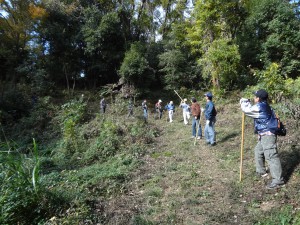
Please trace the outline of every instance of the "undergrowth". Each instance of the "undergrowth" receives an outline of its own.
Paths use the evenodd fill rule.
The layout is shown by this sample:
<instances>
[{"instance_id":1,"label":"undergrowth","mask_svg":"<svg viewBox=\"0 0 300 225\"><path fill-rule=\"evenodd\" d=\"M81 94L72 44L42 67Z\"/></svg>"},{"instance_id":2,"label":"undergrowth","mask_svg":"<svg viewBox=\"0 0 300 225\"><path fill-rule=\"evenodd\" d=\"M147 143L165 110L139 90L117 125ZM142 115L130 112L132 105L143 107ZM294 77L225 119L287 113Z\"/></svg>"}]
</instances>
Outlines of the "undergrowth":
<instances>
[{"instance_id":1,"label":"undergrowth","mask_svg":"<svg viewBox=\"0 0 300 225\"><path fill-rule=\"evenodd\" d=\"M100 215L105 212L95 211L95 198L108 199L126 192L126 183L131 179L130 174L141 164L140 157L146 153L146 145L153 143L155 137L159 131L149 126L139 119L130 121L125 119L126 111L123 116L118 112L113 111L104 115L97 112L91 114L95 116L87 116L88 108L87 102L82 98L78 100L72 100L64 104L59 108L51 107L52 110L57 109L51 115L51 121L47 121L47 131L55 130L60 138L55 138L56 142L42 142L41 150L37 152L37 146L35 142L33 146L17 138L14 142L5 140L6 135L4 131L1 146L1 179L0 183L1 193L1 209L0 224L93 224L105 221L105 215ZM24 128L31 129L36 123L36 119L29 117L25 124L20 124ZM32 133L39 141L43 137L43 133ZM41 106L33 109L32 116L36 117L36 112L40 110ZM121 104L118 99L117 104Z\"/></svg>"},{"instance_id":2,"label":"undergrowth","mask_svg":"<svg viewBox=\"0 0 300 225\"><path fill-rule=\"evenodd\" d=\"M82 97L64 102L61 107L55 106L48 97L43 100L19 126L5 127L1 136L0 173L1 207L0 224L131 224L254 224L258 225L281 224L300 224L299 203L300 198L296 183L300 176L299 167L299 147L296 127L288 126L294 130L288 137L279 141L285 177L289 179L288 187L273 195L264 191L264 181L254 177L254 168L252 151L255 141L251 121L246 119L245 162L242 182L237 182L238 173L240 141L240 112L234 100L217 100L218 118L216 126L217 132L217 146L211 149L200 142L194 145L190 138L191 127L182 125L180 110L176 111L174 123L167 123L164 119L156 121L150 112L148 124L143 121L141 110L136 109L134 118L127 118L126 102L120 98L110 104L106 114L100 114L97 106ZM290 125L290 114L286 113L284 118ZM13 129L24 135L25 139L13 133ZM51 113L41 114L45 109Z\"/></svg>"}]
</instances>

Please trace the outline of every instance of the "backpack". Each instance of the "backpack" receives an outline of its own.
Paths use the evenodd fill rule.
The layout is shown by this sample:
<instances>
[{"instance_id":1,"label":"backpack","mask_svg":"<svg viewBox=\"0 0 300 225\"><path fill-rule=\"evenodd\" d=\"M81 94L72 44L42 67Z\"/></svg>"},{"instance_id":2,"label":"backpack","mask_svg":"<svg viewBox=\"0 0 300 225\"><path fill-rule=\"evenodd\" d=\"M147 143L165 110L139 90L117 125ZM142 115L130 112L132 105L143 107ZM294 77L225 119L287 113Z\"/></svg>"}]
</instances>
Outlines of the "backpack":
<instances>
[{"instance_id":1,"label":"backpack","mask_svg":"<svg viewBox=\"0 0 300 225\"><path fill-rule=\"evenodd\" d=\"M213 107L212 114L213 117L216 117L217 113L217 109L216 111L215 107Z\"/></svg>"},{"instance_id":2,"label":"backpack","mask_svg":"<svg viewBox=\"0 0 300 225\"><path fill-rule=\"evenodd\" d=\"M267 125L271 132L279 136L286 136L286 132L287 132L285 127L283 123L281 122L279 118L275 113L273 109L272 110L272 114L270 119Z\"/></svg>"}]
</instances>

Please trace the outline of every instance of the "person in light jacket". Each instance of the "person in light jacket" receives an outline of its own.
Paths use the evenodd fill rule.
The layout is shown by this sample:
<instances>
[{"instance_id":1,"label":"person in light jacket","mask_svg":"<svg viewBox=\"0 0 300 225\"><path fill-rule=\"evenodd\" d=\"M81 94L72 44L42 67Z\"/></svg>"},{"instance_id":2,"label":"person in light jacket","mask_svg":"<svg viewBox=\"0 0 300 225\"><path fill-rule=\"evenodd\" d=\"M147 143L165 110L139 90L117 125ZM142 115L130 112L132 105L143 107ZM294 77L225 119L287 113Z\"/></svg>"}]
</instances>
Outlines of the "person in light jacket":
<instances>
[{"instance_id":1,"label":"person in light jacket","mask_svg":"<svg viewBox=\"0 0 300 225\"><path fill-rule=\"evenodd\" d=\"M186 103L187 101L186 97L182 102L181 100L180 106L183 110L183 114L184 124L187 125L190 118L190 106Z\"/></svg>"},{"instance_id":2,"label":"person in light jacket","mask_svg":"<svg viewBox=\"0 0 300 225\"><path fill-rule=\"evenodd\" d=\"M175 111L175 107L172 100L171 102L170 100L169 104L166 105L165 108L168 112L169 118L169 122L172 123L173 121L173 116Z\"/></svg>"}]
</instances>

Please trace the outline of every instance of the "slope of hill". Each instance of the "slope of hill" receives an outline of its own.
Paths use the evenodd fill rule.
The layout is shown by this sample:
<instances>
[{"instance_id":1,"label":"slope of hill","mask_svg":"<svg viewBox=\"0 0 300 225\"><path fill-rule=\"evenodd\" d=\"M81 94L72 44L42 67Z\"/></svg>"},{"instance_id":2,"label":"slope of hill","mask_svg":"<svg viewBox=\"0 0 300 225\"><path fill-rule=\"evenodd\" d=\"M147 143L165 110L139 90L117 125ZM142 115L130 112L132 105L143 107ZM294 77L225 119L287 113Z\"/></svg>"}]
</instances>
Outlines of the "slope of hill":
<instances>
[{"instance_id":1,"label":"slope of hill","mask_svg":"<svg viewBox=\"0 0 300 225\"><path fill-rule=\"evenodd\" d=\"M292 124L286 124L289 129L287 137L278 137L278 144L286 181L286 185L280 189L270 191L265 188L270 179L270 175L266 178L258 178L255 173L254 156L254 147L256 143L256 137L253 133L253 123L251 119L246 119L244 152L242 172L242 181L240 182L241 123L242 115L238 104L229 104L222 106L217 105L218 113L216 126L217 138L217 145L212 147L205 144L205 139L197 140L196 146L191 138L191 125L184 126L180 109L176 111L174 123L167 123L166 114L162 120L154 120L151 114L148 126L158 126L161 130L161 134L157 139L157 144L148 148L148 152L143 159L144 163L140 168L131 175L132 179L125 194L110 201L105 210L109 219L109 224L241 224L300 224L299 201L300 197L299 188L300 168L299 164L300 160L298 130L294 130ZM202 121L202 130L204 127L204 121Z\"/></svg>"},{"instance_id":2,"label":"slope of hill","mask_svg":"<svg viewBox=\"0 0 300 225\"><path fill-rule=\"evenodd\" d=\"M32 167L39 168L33 164L37 158L13 161L7 166L4 161L2 174L11 175L10 170L4 171L17 165L24 175L11 177L8 183L2 182L1 190L8 194L1 198L2 210L5 214L0 215L0 221L14 221L19 224L132 224L136 225L153 224L177 224L181 225L206 224L300 224L299 200L300 158L299 131L292 120L286 120L287 136L278 138L278 144L286 185L280 189L266 190L270 177L262 178L255 176L254 149L257 137L253 134L253 121L247 117L245 123L245 139L243 155L242 180L240 182L241 126L242 114L238 104L234 102L215 102L218 112L216 125L217 146L207 146L204 139L198 140L191 139L191 123L184 126L181 109L177 108L172 123L168 122L166 112L161 120L154 119L154 113L150 109L148 124L143 122L141 106L134 107L134 117L127 118L127 103L119 99L109 105L106 115L98 113L98 100L85 102L81 100L68 102L62 107L49 107L53 112L46 117L52 124L47 123L40 112L46 113L45 107L38 108L31 118L35 125L43 124L38 131L27 132L33 127L25 123L13 126L11 132L22 141L28 140L31 136L38 136L37 141L40 146L40 176L37 188L31 185ZM28 151L26 157L30 156L29 148L22 148L21 151ZM82 113L85 105L88 109L86 114ZM204 128L204 119L202 119L202 132ZM13 213L12 209L18 211L18 215ZM152 110L153 102L148 106ZM83 116L80 123L79 116ZM23 206L30 203L30 207ZM21 200L18 196L23 196Z\"/></svg>"}]
</instances>

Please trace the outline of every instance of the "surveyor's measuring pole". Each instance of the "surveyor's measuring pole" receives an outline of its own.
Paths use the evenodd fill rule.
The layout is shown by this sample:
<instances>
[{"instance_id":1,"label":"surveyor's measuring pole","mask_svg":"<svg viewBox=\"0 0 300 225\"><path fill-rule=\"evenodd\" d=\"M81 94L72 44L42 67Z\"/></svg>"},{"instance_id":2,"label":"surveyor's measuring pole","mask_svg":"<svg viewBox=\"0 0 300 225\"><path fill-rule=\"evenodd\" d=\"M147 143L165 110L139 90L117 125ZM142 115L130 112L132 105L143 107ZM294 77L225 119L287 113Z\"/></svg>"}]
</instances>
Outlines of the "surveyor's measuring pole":
<instances>
[{"instance_id":1,"label":"surveyor's measuring pole","mask_svg":"<svg viewBox=\"0 0 300 225\"><path fill-rule=\"evenodd\" d=\"M175 89L174 91L181 100L182 102L183 100L180 96L176 91Z\"/></svg>"},{"instance_id":2,"label":"surveyor's measuring pole","mask_svg":"<svg viewBox=\"0 0 300 225\"><path fill-rule=\"evenodd\" d=\"M243 162L243 158L244 142L244 135L245 119L245 114L246 113L242 112L242 130L241 145L240 160L240 182L242 179L242 172Z\"/></svg>"}]
</instances>

